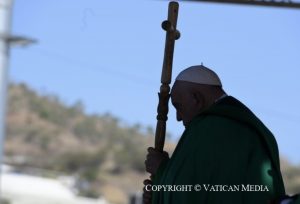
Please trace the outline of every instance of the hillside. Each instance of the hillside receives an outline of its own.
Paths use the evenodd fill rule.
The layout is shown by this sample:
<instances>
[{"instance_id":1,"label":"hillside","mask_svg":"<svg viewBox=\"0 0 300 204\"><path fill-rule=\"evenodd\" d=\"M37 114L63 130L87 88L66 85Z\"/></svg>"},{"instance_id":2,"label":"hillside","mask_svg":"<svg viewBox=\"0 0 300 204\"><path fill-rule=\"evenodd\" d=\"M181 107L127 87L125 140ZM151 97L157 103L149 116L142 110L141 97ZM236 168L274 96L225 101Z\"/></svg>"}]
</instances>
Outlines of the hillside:
<instances>
[{"instance_id":1,"label":"hillside","mask_svg":"<svg viewBox=\"0 0 300 204\"><path fill-rule=\"evenodd\" d=\"M46 172L47 176L55 176L56 172L77 176L76 177L78 181L77 187L82 195L94 197L101 195L111 198L115 203L121 203L126 199L127 194L142 189L142 181L149 176L144 171L144 163L146 152L146 148L153 145L153 129L150 127L143 127L138 124L131 126L127 126L121 123L119 119L108 114L98 115L87 115L84 111L84 107L80 101L71 106L66 106L57 96L38 94L29 88L24 84L11 84L9 88L9 97L7 123L7 134L5 146L5 162L19 167L21 171L27 171L27 173L40 174L46 174L40 172ZM175 146L167 143L167 149L172 150ZM46 169L51 171L40 171L37 169Z\"/></svg>"},{"instance_id":2,"label":"hillside","mask_svg":"<svg viewBox=\"0 0 300 204\"><path fill-rule=\"evenodd\" d=\"M127 199L127 194L142 189L142 181L149 176L144 171L144 163L146 152L146 148L153 145L153 129L150 127L144 127L140 125L128 126L121 123L119 119L109 114L103 114L87 115L84 111L84 107L82 103L78 102L71 106L66 106L57 96L38 94L24 84L12 84L9 88L9 104L7 122L7 136L5 146L5 162L19 167L21 171L27 171L28 173L41 174L41 172L46 172L47 176L55 176L58 172L70 175L74 175L77 179L77 187L81 195L96 197L99 195L103 195L109 200L115 203L126 203ZM288 193L300 192L300 168L290 165L287 160L282 160L282 169ZM167 143L167 150L172 151L175 144ZM37 169L47 169L52 171L40 171Z\"/></svg>"}]
</instances>

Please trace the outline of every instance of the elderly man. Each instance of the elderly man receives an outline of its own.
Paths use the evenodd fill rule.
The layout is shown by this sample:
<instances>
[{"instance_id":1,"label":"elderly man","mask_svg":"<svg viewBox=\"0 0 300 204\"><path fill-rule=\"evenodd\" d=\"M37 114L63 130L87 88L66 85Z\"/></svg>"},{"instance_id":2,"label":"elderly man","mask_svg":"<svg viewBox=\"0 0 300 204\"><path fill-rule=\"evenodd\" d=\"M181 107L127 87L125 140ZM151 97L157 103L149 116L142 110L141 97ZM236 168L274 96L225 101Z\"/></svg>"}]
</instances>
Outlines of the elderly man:
<instances>
[{"instance_id":1,"label":"elderly man","mask_svg":"<svg viewBox=\"0 0 300 204\"><path fill-rule=\"evenodd\" d=\"M280 169L278 148L275 138L263 123L242 103L224 92L220 79L213 71L201 65L187 68L178 75L171 91L171 101L177 112L177 120L183 122L185 129L170 159L166 152L161 153L152 148L148 148L148 154L145 162L147 171L155 176L152 185L149 180L144 182L145 186L144 200L147 204L151 198L153 204L217 204L221 203L230 204L250 203L255 204L269 203L286 195Z\"/></svg>"}]
</instances>

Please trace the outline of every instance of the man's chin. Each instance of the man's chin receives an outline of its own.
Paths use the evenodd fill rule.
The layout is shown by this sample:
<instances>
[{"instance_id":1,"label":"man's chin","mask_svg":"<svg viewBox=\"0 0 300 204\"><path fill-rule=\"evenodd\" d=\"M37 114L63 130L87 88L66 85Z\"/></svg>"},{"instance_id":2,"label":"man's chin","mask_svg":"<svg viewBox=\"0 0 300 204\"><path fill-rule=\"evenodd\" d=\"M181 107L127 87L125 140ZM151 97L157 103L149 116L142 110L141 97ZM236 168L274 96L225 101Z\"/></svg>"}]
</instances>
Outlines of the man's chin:
<instances>
[{"instance_id":1,"label":"man's chin","mask_svg":"<svg viewBox=\"0 0 300 204\"><path fill-rule=\"evenodd\" d=\"M191 122L192 121L182 121L183 126L186 128Z\"/></svg>"}]
</instances>

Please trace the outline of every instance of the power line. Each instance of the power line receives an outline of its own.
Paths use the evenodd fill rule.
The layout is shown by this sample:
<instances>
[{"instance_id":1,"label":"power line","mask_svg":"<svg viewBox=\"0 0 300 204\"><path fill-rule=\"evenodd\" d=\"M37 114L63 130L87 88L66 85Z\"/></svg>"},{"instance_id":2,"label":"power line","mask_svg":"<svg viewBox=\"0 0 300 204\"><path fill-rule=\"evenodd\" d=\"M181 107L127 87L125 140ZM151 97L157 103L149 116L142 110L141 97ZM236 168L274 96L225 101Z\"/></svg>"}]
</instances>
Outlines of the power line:
<instances>
[{"instance_id":1,"label":"power line","mask_svg":"<svg viewBox=\"0 0 300 204\"><path fill-rule=\"evenodd\" d=\"M155 82L151 79L126 73L119 70L114 69L110 68L106 68L101 65L93 64L92 63L77 59L61 54L56 51L51 51L46 49L38 48L34 48L37 50L31 49L29 50L33 52L56 60L66 62L81 68L84 67L85 71L87 68L88 70L97 71L116 77L118 77L124 79L133 83L137 83L140 85L149 86L149 84L154 84Z\"/></svg>"}]
</instances>

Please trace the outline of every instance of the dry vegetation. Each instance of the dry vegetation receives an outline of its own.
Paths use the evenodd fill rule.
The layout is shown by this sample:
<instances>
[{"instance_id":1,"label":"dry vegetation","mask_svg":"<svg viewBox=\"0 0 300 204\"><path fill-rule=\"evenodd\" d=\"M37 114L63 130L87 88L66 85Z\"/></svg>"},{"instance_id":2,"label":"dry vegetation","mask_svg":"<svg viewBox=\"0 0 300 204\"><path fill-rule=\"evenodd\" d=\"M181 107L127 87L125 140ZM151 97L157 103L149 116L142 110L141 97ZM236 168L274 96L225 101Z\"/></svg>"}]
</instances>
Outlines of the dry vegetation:
<instances>
[{"instance_id":1,"label":"dry vegetation","mask_svg":"<svg viewBox=\"0 0 300 204\"><path fill-rule=\"evenodd\" d=\"M68 107L55 96L47 96L39 94L29 88L24 84L12 84L9 90L9 106L7 124L7 137L5 148L6 162L18 166L21 170L26 171L27 167L33 167L53 170L50 172L60 172L73 175L77 178L77 187L82 195L93 197L104 195L106 198L114 203L126 203L128 194L136 191L142 189L142 181L149 176L144 171L144 162L146 151L146 147L152 146L153 140L153 129L150 127L143 127L139 125L124 127L117 118L109 114L99 115L89 115L85 114L83 105L79 102L73 105ZM291 165L286 161L282 161L282 167L283 173L288 193L300 192L300 168ZM174 144L167 144L169 150L173 150Z\"/></svg>"}]
</instances>

